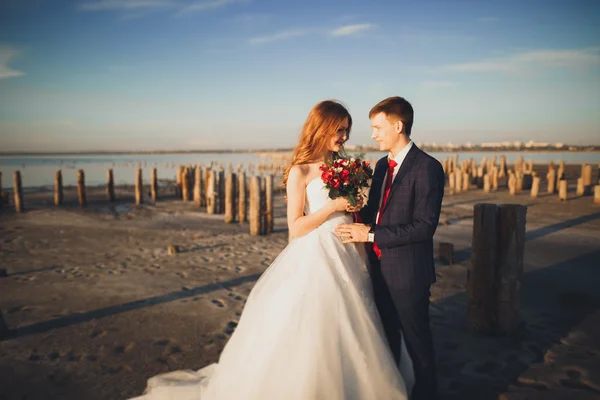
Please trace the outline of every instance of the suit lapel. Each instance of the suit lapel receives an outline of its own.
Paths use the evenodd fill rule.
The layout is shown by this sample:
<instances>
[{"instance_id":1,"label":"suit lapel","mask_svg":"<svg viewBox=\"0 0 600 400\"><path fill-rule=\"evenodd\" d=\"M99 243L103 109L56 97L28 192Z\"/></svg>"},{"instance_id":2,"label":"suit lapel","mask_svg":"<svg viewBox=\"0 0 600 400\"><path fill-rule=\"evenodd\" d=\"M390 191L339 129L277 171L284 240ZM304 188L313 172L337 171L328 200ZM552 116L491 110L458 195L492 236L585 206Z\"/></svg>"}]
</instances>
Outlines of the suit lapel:
<instances>
[{"instance_id":1,"label":"suit lapel","mask_svg":"<svg viewBox=\"0 0 600 400\"><path fill-rule=\"evenodd\" d=\"M387 168L387 162L381 162L381 159L377 164L374 172L370 190L369 198L369 202L372 202L372 206L374 210L374 218L376 218L376 214L379 208L379 203L382 195L381 191ZM383 158L387 160L387 156Z\"/></svg>"},{"instance_id":2,"label":"suit lapel","mask_svg":"<svg viewBox=\"0 0 600 400\"><path fill-rule=\"evenodd\" d=\"M396 189L400 184L404 176L409 171L413 168L414 164L414 160L419 150L414 142L412 146L407 154L393 182L390 191L386 204L381 211L383 213L387 207L386 207L390 202L393 195Z\"/></svg>"}]
</instances>

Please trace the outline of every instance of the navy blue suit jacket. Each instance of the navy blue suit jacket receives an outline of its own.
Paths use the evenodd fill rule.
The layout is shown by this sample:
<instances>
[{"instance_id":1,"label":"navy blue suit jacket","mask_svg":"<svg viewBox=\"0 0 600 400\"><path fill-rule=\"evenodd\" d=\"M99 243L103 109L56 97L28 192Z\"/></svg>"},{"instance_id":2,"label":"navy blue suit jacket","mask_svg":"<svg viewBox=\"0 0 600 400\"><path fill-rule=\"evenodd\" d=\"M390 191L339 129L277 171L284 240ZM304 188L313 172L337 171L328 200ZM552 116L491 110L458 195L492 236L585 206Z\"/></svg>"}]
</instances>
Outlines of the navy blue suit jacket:
<instances>
[{"instance_id":1,"label":"navy blue suit jacket","mask_svg":"<svg viewBox=\"0 0 600 400\"><path fill-rule=\"evenodd\" d=\"M371 267L381 274L392 294L397 291L428 289L436 280L434 265L433 236L438 225L444 192L445 176L440 162L422 151L413 143L392 184L387 203L382 211L380 224L374 226L375 240L381 251L381 259L378 260L371 248L369 258L371 262ZM378 209L388 165L387 156L380 159L376 165L367 204L361 211L360 216L366 224L374 224Z\"/></svg>"}]
</instances>

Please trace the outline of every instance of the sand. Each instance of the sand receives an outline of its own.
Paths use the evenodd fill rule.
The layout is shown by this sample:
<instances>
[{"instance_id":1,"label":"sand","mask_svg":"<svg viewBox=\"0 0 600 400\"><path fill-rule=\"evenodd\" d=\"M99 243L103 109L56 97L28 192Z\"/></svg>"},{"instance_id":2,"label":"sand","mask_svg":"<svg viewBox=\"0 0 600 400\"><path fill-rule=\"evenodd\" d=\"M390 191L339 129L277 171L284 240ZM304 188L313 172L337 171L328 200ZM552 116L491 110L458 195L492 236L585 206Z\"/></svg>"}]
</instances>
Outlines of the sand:
<instances>
[{"instance_id":1,"label":"sand","mask_svg":"<svg viewBox=\"0 0 600 400\"><path fill-rule=\"evenodd\" d=\"M215 361L234 329L251 287L288 242L282 194L276 195L275 232L267 237L250 237L248 224L224 224L222 215L210 216L173 197L169 188L162 188L163 200L134 207L132 187L119 187L119 204L109 208L102 187L88 189L89 208L78 208L74 189L65 191L66 205L60 208L50 205L51 193L27 194L27 212L17 216L10 206L0 210L0 269L5 269L8 276L0 278L0 309L11 331L9 337L0 342L0 398L9 399L122 399L142 393L148 378L162 372L186 368L197 369ZM451 266L438 261L438 281L432 288L431 316L442 399L563 399L591 399L600 397L600 238L600 207L594 206L591 197L575 198L575 185L571 180L569 201L560 203L555 195L532 199L524 192L513 198L504 190L489 195L477 190L445 197L441 223L434 240L454 243L457 261ZM505 338L471 334L466 327L465 285L470 251L473 205L478 202L528 204L526 253L522 306L523 327L516 336ZM178 245L181 253L168 255L168 245Z\"/></svg>"}]
</instances>

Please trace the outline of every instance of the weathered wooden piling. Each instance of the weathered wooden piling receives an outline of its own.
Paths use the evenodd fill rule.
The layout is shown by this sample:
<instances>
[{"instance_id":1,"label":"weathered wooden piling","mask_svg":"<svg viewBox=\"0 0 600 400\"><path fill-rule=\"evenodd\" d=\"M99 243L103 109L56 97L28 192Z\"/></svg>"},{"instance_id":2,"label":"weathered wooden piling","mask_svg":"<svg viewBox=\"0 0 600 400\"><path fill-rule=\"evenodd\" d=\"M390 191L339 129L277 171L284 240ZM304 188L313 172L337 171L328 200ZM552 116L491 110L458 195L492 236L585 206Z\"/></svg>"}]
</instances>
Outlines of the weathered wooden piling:
<instances>
[{"instance_id":1,"label":"weathered wooden piling","mask_svg":"<svg viewBox=\"0 0 600 400\"><path fill-rule=\"evenodd\" d=\"M143 194L143 184L142 169L137 167L136 171L135 192L135 203L136 205L140 205L144 203Z\"/></svg>"},{"instance_id":2,"label":"weathered wooden piling","mask_svg":"<svg viewBox=\"0 0 600 400\"><path fill-rule=\"evenodd\" d=\"M262 212L261 207L262 203L261 194L261 189L260 178L257 176L252 176L250 180L250 206L249 204L250 211L249 215L250 229L250 235L261 235L261 216Z\"/></svg>"},{"instance_id":3,"label":"weathered wooden piling","mask_svg":"<svg viewBox=\"0 0 600 400\"><path fill-rule=\"evenodd\" d=\"M243 223L247 222L247 205L248 203L247 198L246 179L246 175L244 171L240 171L238 175L238 222Z\"/></svg>"},{"instance_id":4,"label":"weathered wooden piling","mask_svg":"<svg viewBox=\"0 0 600 400\"><path fill-rule=\"evenodd\" d=\"M273 175L269 174L263 178L265 183L265 229L264 227L265 234L271 234L274 228L273 196Z\"/></svg>"},{"instance_id":5,"label":"weathered wooden piling","mask_svg":"<svg viewBox=\"0 0 600 400\"><path fill-rule=\"evenodd\" d=\"M59 206L63 204L64 197L63 188L63 184L62 171L58 170L55 175L54 194L54 205Z\"/></svg>"},{"instance_id":6,"label":"weathered wooden piling","mask_svg":"<svg viewBox=\"0 0 600 400\"><path fill-rule=\"evenodd\" d=\"M564 179L559 181L559 200L562 201L566 201L567 199L568 194L567 187L567 180Z\"/></svg>"},{"instance_id":7,"label":"weathered wooden piling","mask_svg":"<svg viewBox=\"0 0 600 400\"><path fill-rule=\"evenodd\" d=\"M236 174L232 172L228 172L225 181L225 202L224 219L225 223L232 223L235 221L236 213L236 205L235 198L236 200L237 179Z\"/></svg>"},{"instance_id":8,"label":"weathered wooden piling","mask_svg":"<svg viewBox=\"0 0 600 400\"><path fill-rule=\"evenodd\" d=\"M79 204L81 207L85 207L88 205L87 200L86 190L85 183L85 174L84 170L80 169L81 170L78 170L77 180L78 194L78 200Z\"/></svg>"},{"instance_id":9,"label":"weathered wooden piling","mask_svg":"<svg viewBox=\"0 0 600 400\"><path fill-rule=\"evenodd\" d=\"M19 213L23 212L25 209L23 201L23 196L22 183L20 171L14 171L13 179L14 203L16 212Z\"/></svg>"},{"instance_id":10,"label":"weathered wooden piling","mask_svg":"<svg viewBox=\"0 0 600 400\"><path fill-rule=\"evenodd\" d=\"M107 171L107 185L106 190L107 198L109 202L114 202L116 199L115 195L114 178L113 170L114 169L110 168Z\"/></svg>"},{"instance_id":11,"label":"weathered wooden piling","mask_svg":"<svg viewBox=\"0 0 600 400\"><path fill-rule=\"evenodd\" d=\"M467 320L470 329L476 332L494 334L511 335L515 333L520 323L519 308L523 270L523 260L525 241L526 207L519 205L476 204L474 211L474 221L472 243L473 254L467 284Z\"/></svg>"},{"instance_id":12,"label":"weathered wooden piling","mask_svg":"<svg viewBox=\"0 0 600 400\"><path fill-rule=\"evenodd\" d=\"M536 176L537 177L533 177L533 181L531 187L530 197L533 198L537 198L537 197L539 193L541 178Z\"/></svg>"},{"instance_id":13,"label":"weathered wooden piling","mask_svg":"<svg viewBox=\"0 0 600 400\"><path fill-rule=\"evenodd\" d=\"M216 190L215 191L216 184L216 180L217 172L214 170L210 170L208 173L207 185L206 190L206 196L207 214L215 214Z\"/></svg>"}]
</instances>

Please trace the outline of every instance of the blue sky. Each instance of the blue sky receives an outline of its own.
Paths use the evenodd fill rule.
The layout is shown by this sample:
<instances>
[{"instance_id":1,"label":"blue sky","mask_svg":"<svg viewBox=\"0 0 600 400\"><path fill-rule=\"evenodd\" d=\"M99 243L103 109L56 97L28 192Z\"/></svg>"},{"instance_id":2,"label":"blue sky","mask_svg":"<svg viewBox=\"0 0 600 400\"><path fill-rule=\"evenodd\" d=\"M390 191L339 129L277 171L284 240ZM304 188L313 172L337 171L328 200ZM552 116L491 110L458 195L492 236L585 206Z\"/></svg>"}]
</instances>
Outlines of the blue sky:
<instances>
[{"instance_id":1,"label":"blue sky","mask_svg":"<svg viewBox=\"0 0 600 400\"><path fill-rule=\"evenodd\" d=\"M368 1L154 0L1 0L0 5L0 147L6 151L201 149L293 147L310 108L320 100L334 98L346 103L355 121L350 144L372 144L368 111L377 102L391 95L405 96L415 107L414 140L418 142L456 143L513 140L600 144L600 1L553 0L451 1Z\"/></svg>"}]
</instances>

